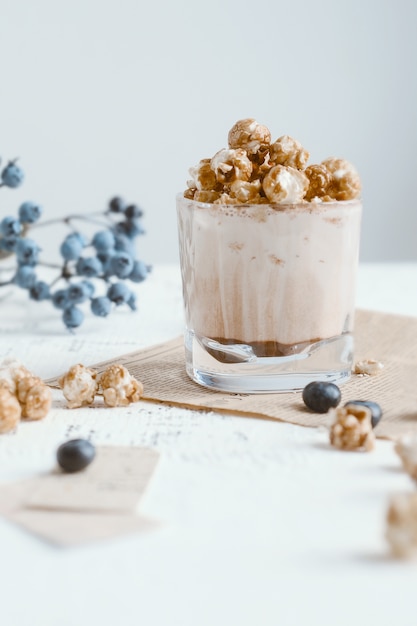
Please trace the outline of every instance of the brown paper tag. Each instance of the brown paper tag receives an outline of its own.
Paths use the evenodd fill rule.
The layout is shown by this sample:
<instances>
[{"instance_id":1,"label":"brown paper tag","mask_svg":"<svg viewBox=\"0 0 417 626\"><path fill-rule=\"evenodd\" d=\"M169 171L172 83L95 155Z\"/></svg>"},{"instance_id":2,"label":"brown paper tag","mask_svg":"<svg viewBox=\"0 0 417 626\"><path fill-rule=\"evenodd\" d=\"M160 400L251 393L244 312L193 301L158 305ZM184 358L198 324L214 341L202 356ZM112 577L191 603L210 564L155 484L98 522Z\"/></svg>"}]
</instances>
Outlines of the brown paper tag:
<instances>
[{"instance_id":1,"label":"brown paper tag","mask_svg":"<svg viewBox=\"0 0 417 626\"><path fill-rule=\"evenodd\" d=\"M72 474L66 474L58 470L54 473L39 479L31 494L25 502L26 508L30 508L75 511L82 511L133 512L137 506L154 471L159 457L159 453L150 448L128 447L98 447L95 460L84 471Z\"/></svg>"},{"instance_id":2,"label":"brown paper tag","mask_svg":"<svg viewBox=\"0 0 417 626\"><path fill-rule=\"evenodd\" d=\"M158 521L133 513L147 486L158 461L159 455L154 449L135 447L99 447L94 461L85 471L74 474L54 473L0 486L0 514L10 521L48 541L65 547L95 540L103 540L129 533L146 531L158 526Z\"/></svg>"},{"instance_id":3,"label":"brown paper tag","mask_svg":"<svg viewBox=\"0 0 417 626\"><path fill-rule=\"evenodd\" d=\"M408 432L417 432L417 396L415 390L417 375L417 318L362 310L357 310L355 321L355 360L372 359L382 361L385 367L378 376L361 376L353 375L349 381L341 385L342 403L353 399L371 400L379 403L383 411L383 418L376 428L376 435L380 437L396 438ZM91 366L101 372L110 364L116 362L124 364L134 376L141 380L144 386L144 399L158 401L189 408L222 411L243 416L285 421L300 425L314 427L328 424L328 416L313 413L305 408L300 393L258 394L232 394L209 390L190 380L186 373L183 341L180 337L171 341L134 352ZM57 386L57 379L46 381L53 386Z\"/></svg>"}]
</instances>

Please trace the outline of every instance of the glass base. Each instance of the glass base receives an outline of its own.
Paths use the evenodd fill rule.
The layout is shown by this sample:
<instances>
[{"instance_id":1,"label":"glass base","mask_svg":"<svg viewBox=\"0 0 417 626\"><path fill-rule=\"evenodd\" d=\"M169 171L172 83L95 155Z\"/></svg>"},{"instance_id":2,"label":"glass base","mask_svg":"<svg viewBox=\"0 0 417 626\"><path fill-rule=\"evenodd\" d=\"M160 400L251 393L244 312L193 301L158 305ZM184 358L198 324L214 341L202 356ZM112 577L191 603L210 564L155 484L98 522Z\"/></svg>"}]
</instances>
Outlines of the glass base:
<instances>
[{"instance_id":1,"label":"glass base","mask_svg":"<svg viewBox=\"0 0 417 626\"><path fill-rule=\"evenodd\" d=\"M253 346L241 343L223 343L217 340L198 336L192 331L187 330L185 336L186 370L191 379L203 386L215 390L233 393L273 393L299 391L312 381L325 381L341 384L350 378L353 359L353 336L349 333L297 347L297 352L292 352L284 356L258 356Z\"/></svg>"}]
</instances>

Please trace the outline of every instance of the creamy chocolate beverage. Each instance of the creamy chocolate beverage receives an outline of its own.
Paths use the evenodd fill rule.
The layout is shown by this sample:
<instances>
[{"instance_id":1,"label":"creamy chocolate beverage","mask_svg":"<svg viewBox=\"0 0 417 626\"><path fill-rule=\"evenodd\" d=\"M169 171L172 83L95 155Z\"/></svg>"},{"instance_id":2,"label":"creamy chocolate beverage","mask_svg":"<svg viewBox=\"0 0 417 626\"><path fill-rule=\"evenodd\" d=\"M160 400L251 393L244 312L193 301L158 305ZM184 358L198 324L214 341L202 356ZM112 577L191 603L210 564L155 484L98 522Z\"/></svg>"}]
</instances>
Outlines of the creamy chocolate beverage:
<instances>
[{"instance_id":1,"label":"creamy chocolate beverage","mask_svg":"<svg viewBox=\"0 0 417 626\"><path fill-rule=\"evenodd\" d=\"M266 130L252 120L241 120L229 134L229 147L220 151L211 159L204 159L190 171L192 178L185 193L177 197L178 223L186 323L186 349L187 371L194 380L209 387L231 391L252 392L300 389L311 380L343 380L349 376L351 367L356 269L358 263L361 205L358 197L360 186L356 172L347 161L330 158L318 165L306 166L308 154L297 141L285 136L270 144Z\"/></svg>"}]
</instances>

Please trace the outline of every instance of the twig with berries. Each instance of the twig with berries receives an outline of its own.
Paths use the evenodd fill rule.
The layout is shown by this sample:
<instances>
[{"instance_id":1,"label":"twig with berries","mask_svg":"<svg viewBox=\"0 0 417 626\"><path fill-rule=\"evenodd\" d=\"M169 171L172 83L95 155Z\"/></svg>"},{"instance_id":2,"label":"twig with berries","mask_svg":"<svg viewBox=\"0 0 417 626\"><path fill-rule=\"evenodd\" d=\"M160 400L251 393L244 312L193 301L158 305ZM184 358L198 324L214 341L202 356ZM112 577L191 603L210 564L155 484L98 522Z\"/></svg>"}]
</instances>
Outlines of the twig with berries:
<instances>
[{"instance_id":1,"label":"twig with berries","mask_svg":"<svg viewBox=\"0 0 417 626\"><path fill-rule=\"evenodd\" d=\"M125 282L140 283L146 279L151 267L136 257L135 239L144 233L141 222L143 210L135 204L127 204L121 197L114 197L104 211L85 214L77 214L41 221L42 207L34 202L25 202L19 206L17 217L7 216L0 218L0 259L14 258L16 264L7 270L9 278L0 282L0 286L14 285L27 291L30 298L34 301L50 300L57 309L61 310L64 324L71 331L80 326L85 318L80 304L89 303L91 312L98 317L107 317L113 308L126 304L132 310L137 310L136 295ZM64 224L70 232L66 235L60 246L61 264L45 262L41 257L41 249L35 240L29 236L36 228L52 226L59 223ZM24 172L13 159L1 171L1 187L18 188L24 180ZM49 282L39 279L38 270L42 267L58 269L58 274ZM76 224L80 222L101 226L99 230L88 236L81 232ZM102 284L101 293L96 290L98 284Z\"/></svg>"}]
</instances>

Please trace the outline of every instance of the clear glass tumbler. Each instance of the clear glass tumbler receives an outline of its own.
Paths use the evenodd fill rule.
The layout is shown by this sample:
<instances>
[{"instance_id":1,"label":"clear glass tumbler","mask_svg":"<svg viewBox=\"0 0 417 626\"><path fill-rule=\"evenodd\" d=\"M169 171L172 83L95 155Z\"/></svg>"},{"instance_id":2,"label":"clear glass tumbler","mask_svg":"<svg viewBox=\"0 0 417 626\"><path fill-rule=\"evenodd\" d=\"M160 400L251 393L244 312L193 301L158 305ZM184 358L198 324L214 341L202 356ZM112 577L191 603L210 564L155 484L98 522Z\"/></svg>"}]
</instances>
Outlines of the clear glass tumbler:
<instances>
[{"instance_id":1,"label":"clear glass tumbler","mask_svg":"<svg viewBox=\"0 0 417 626\"><path fill-rule=\"evenodd\" d=\"M322 380L341 383L349 378L353 359L353 325L362 204L359 200L322 203L235 205L208 204L186 199L182 194L177 196L178 227L186 326L185 335L186 370L192 379L205 387L235 393L281 392L299 390L311 381Z\"/></svg>"}]
</instances>

